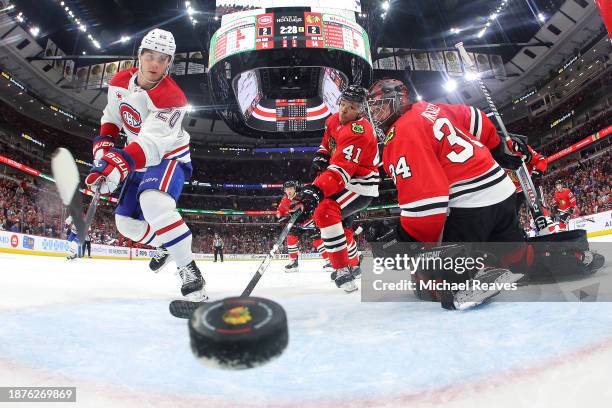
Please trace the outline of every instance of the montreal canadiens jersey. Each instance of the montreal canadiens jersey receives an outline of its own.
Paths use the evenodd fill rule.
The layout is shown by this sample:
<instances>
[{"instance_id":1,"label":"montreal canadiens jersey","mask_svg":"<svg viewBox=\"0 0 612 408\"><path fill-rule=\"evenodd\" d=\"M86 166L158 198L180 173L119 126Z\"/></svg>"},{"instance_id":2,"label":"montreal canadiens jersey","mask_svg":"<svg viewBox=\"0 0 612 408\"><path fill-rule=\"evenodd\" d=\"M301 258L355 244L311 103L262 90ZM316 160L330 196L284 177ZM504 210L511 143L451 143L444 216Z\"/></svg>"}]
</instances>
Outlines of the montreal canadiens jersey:
<instances>
[{"instance_id":1,"label":"montreal canadiens jersey","mask_svg":"<svg viewBox=\"0 0 612 408\"><path fill-rule=\"evenodd\" d=\"M576 200L575 196L570 189L564 188L560 191L555 191L554 196L555 201L557 204L559 210L564 211L568 210L570 208L576 207Z\"/></svg>"},{"instance_id":2,"label":"montreal canadiens jersey","mask_svg":"<svg viewBox=\"0 0 612 408\"><path fill-rule=\"evenodd\" d=\"M343 188L361 195L374 197L378 197L378 186L380 179L378 168L380 161L376 137L370 122L363 118L342 125L339 118L339 114L335 113L326 120L326 129L318 152L330 156L330 161L326 171L319 175L313 183L322 189L326 196L339 192ZM326 177L325 173L329 171L334 172L341 176L343 186L339 189L325 184Z\"/></svg>"},{"instance_id":3,"label":"montreal canadiens jersey","mask_svg":"<svg viewBox=\"0 0 612 408\"><path fill-rule=\"evenodd\" d=\"M421 102L415 104L393 124L386 135L383 156L383 167L396 184L401 212L400 222L407 233L415 239L424 242L437 242L440 238L449 207L464 208L476 208L497 204L512 195L516 189L504 171L493 158L489 150L501 142L491 122L477 109L461 105L449 105ZM477 140L476 135L480 135L481 141Z\"/></svg>"},{"instance_id":4,"label":"montreal canadiens jersey","mask_svg":"<svg viewBox=\"0 0 612 408\"><path fill-rule=\"evenodd\" d=\"M136 141L143 150L146 162L144 168L159 164L162 159L174 159L180 162L190 162L190 136L182 127L182 123L187 107L187 100L181 89L169 76L165 76L156 86L148 90L144 90L136 83L137 73L137 67L120 71L114 75L109 84L108 95L108 101L102 116L100 134L109 135L116 138L121 128L127 134L127 144Z\"/></svg>"}]
</instances>

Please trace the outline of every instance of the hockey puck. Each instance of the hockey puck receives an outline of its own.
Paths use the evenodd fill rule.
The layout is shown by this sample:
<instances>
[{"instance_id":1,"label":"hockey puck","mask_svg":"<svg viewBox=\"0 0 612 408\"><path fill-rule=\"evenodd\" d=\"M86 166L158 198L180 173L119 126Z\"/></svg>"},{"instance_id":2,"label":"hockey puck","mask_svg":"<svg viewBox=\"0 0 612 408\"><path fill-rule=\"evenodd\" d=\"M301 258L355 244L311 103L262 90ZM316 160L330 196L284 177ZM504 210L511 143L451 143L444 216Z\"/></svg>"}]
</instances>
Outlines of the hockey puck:
<instances>
[{"instance_id":1,"label":"hockey puck","mask_svg":"<svg viewBox=\"0 0 612 408\"><path fill-rule=\"evenodd\" d=\"M288 343L288 330L286 314L281 305L268 299L253 297L232 297L202 305L195 310L189 321L189 328L191 348L194 354L202 363L219 368L232 369L243 369L252 368L266 363L272 359L281 355Z\"/></svg>"}]
</instances>

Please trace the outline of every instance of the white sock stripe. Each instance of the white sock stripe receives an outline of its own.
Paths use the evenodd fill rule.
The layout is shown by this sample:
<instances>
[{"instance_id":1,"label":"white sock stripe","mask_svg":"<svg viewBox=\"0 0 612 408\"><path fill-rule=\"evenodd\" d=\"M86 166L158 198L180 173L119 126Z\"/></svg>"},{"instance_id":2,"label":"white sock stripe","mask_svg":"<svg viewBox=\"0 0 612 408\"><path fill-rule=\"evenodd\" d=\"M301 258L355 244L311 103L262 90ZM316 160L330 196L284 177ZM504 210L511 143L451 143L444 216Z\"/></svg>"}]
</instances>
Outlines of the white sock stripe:
<instances>
[{"instance_id":1,"label":"white sock stripe","mask_svg":"<svg viewBox=\"0 0 612 408\"><path fill-rule=\"evenodd\" d=\"M355 194L354 196L350 198L340 205L340 208L343 209L358 198L361 195Z\"/></svg>"},{"instance_id":2,"label":"white sock stripe","mask_svg":"<svg viewBox=\"0 0 612 408\"><path fill-rule=\"evenodd\" d=\"M344 230L341 223L338 223L327 227L323 227L320 229L321 235L321 237L323 240L331 238L334 238L341 235L344 235Z\"/></svg>"}]
</instances>

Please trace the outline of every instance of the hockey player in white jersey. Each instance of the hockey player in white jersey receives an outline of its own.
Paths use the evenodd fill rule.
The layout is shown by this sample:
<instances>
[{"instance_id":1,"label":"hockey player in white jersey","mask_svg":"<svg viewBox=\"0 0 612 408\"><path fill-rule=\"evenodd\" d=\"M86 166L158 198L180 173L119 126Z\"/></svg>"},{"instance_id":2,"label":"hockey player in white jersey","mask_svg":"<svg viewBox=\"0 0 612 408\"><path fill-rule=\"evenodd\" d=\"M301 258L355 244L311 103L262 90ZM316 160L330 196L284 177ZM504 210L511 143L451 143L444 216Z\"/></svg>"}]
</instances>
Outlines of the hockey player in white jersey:
<instances>
[{"instance_id":1,"label":"hockey player in white jersey","mask_svg":"<svg viewBox=\"0 0 612 408\"><path fill-rule=\"evenodd\" d=\"M183 283L181 293L195 301L205 300L207 296L204 289L205 282L195 262L191 247L192 243L192 233L175 208L184 184L191 177L192 169L190 157L190 135L182 129L182 123L187 107L187 100L183 92L168 74L173 61L176 47L172 33L159 29L154 29L145 35L138 51L139 67L123 70L114 75L109 84L107 105L102 115L100 133L93 143L94 166L85 183L93 189L99 186L101 194L110 194L123 183L118 206L115 212L116 227L121 234L135 242L156 247L158 251L149 266L155 272L163 267L171 257L176 263ZM114 148L121 128L127 136L126 146L122 149Z\"/></svg>"},{"instance_id":2,"label":"hockey player in white jersey","mask_svg":"<svg viewBox=\"0 0 612 408\"><path fill-rule=\"evenodd\" d=\"M69 247L67 258L69 260L73 260L79 256L79 252L80 244L78 240L78 233L72 219L72 216L68 216L65 221L65 226L67 239Z\"/></svg>"}]
</instances>

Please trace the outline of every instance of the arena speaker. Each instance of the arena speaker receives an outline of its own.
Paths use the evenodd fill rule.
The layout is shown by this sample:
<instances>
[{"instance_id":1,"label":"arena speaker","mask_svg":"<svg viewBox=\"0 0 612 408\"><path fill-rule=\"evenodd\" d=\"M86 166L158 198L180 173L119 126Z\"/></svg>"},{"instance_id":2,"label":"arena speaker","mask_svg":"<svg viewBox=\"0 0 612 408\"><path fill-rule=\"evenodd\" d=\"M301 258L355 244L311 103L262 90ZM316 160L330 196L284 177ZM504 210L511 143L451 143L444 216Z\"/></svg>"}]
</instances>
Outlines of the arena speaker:
<instances>
[{"instance_id":1,"label":"arena speaker","mask_svg":"<svg viewBox=\"0 0 612 408\"><path fill-rule=\"evenodd\" d=\"M371 81L372 65L368 35L355 20L354 13L340 13L335 9L292 7L248 10L225 15L220 28L212 35L209 56L209 87L217 110L231 129L244 136L278 138L280 133L291 134L300 133L300 137L316 137L324 127L325 119L338 109L338 98L342 90L349 84L357 84L367 87Z\"/></svg>"}]
</instances>

